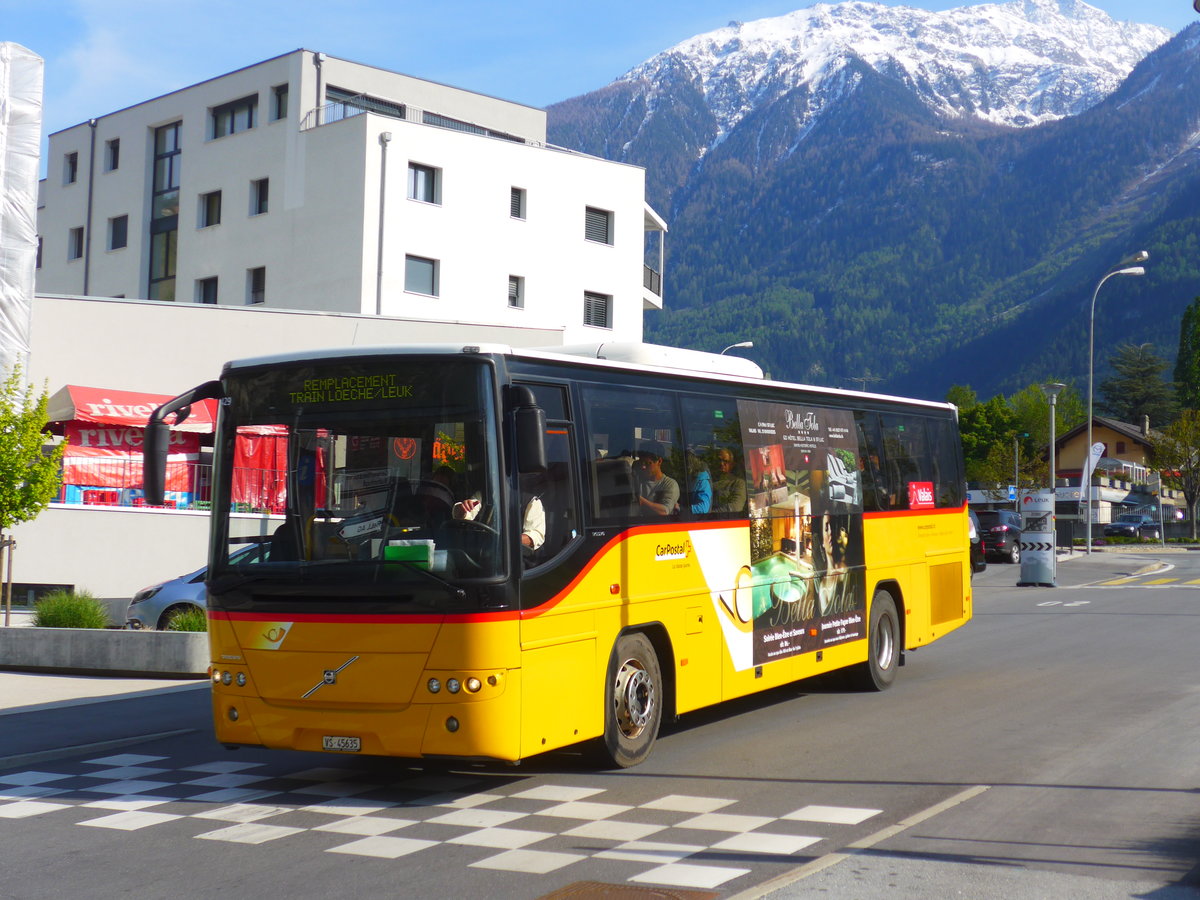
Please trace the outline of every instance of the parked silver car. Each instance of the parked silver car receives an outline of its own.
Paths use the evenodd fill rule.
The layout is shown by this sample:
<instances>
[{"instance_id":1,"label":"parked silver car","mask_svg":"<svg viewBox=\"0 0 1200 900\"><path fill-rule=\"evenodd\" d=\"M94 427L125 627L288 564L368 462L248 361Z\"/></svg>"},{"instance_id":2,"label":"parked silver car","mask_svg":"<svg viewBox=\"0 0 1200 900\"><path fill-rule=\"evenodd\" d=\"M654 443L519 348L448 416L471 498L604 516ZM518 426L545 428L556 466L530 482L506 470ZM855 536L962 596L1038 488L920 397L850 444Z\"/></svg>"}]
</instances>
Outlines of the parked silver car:
<instances>
[{"instance_id":1,"label":"parked silver car","mask_svg":"<svg viewBox=\"0 0 1200 900\"><path fill-rule=\"evenodd\" d=\"M166 630L172 617L182 611L192 608L203 610L207 607L204 581L207 570L205 566L197 570L170 580L143 588L134 595L129 605L125 624L128 629L151 629ZM251 563L268 561L270 552L270 542L252 538L231 541L230 558L233 562Z\"/></svg>"}]
</instances>

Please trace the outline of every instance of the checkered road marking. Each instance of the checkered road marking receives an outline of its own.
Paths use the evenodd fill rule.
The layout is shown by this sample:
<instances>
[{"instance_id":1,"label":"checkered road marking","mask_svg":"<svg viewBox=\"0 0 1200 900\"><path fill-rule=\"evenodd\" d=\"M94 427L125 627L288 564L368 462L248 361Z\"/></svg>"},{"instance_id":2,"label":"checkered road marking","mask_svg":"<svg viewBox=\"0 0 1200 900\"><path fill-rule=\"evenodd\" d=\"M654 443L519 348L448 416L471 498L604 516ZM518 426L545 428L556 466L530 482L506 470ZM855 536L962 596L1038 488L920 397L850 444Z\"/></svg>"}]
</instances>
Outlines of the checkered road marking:
<instances>
[{"instance_id":1,"label":"checkered road marking","mask_svg":"<svg viewBox=\"0 0 1200 900\"><path fill-rule=\"evenodd\" d=\"M271 844L306 832L329 840L323 851L393 860L450 846L478 849L479 855L469 867L532 874L551 873L588 859L611 861L624 867L612 874L631 882L711 890L752 870L729 863L814 853L813 846L882 812L876 809L807 805L770 815L738 813L735 799L674 794L655 797L636 805L611 802L607 789L563 784L521 789L521 781L507 783L511 793L496 789L493 779L464 774L409 776L394 781L332 766L278 774L262 763L221 760L175 768L167 757L120 753L56 767L0 773L0 819L65 816L74 809L76 826L132 832L150 828L182 828L194 839L250 845Z\"/></svg>"}]
</instances>

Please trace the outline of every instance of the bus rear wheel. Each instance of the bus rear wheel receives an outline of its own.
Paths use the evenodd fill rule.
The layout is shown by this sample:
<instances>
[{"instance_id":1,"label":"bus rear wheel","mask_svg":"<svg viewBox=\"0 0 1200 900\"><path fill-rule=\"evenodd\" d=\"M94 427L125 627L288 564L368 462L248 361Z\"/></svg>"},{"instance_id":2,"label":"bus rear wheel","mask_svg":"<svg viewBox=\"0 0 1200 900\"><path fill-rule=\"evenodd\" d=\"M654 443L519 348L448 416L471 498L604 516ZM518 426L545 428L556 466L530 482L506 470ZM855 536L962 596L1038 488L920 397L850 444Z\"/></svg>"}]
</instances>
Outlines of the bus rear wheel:
<instances>
[{"instance_id":1,"label":"bus rear wheel","mask_svg":"<svg viewBox=\"0 0 1200 900\"><path fill-rule=\"evenodd\" d=\"M606 687L604 745L605 757L618 767L629 767L639 764L649 756L658 733L661 720L663 695L661 672L657 656L650 642L643 634L634 633L619 636L610 659Z\"/></svg>"},{"instance_id":2,"label":"bus rear wheel","mask_svg":"<svg viewBox=\"0 0 1200 900\"><path fill-rule=\"evenodd\" d=\"M891 594L884 590L877 590L872 600L867 639L868 643L868 659L853 670L853 680L856 687L862 690L881 691L890 687L896 678L900 649L899 640L900 636L899 621L895 601Z\"/></svg>"}]
</instances>

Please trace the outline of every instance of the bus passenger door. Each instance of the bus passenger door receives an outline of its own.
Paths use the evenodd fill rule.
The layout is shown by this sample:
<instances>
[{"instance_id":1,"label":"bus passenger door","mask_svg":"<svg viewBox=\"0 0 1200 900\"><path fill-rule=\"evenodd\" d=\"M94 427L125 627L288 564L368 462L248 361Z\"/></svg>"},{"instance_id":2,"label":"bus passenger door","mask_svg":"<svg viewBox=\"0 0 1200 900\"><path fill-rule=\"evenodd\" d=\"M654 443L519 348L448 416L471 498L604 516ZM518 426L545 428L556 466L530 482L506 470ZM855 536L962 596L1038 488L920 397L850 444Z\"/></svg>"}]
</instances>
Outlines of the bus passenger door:
<instances>
[{"instance_id":1,"label":"bus passenger door","mask_svg":"<svg viewBox=\"0 0 1200 900\"><path fill-rule=\"evenodd\" d=\"M567 589L579 564L580 526L578 511L579 488L565 387L556 385L523 384L532 390L547 419L544 439L546 470L518 475L518 509L522 546L520 579L522 686L522 756L574 743L596 733L603 709L579 702L584 688L595 679L596 639L594 613Z\"/></svg>"}]
</instances>

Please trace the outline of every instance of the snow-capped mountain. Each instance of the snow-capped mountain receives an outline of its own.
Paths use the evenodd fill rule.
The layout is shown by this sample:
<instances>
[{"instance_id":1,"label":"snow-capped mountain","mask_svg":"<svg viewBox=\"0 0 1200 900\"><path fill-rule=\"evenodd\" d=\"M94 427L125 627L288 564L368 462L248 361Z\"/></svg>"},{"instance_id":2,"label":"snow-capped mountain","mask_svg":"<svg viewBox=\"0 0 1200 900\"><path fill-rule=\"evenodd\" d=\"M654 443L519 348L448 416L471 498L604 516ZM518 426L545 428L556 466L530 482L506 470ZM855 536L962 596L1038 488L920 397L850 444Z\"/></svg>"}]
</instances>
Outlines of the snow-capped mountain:
<instances>
[{"instance_id":1,"label":"snow-capped mountain","mask_svg":"<svg viewBox=\"0 0 1200 900\"><path fill-rule=\"evenodd\" d=\"M1079 304L1105 269L1142 246L1157 260L1137 282L1120 286L1129 302L1104 308L1100 342L1149 341L1168 353L1178 339L1178 314L1200 280L1194 245L1200 214L1200 22L1173 36L1155 27L1120 23L1075 0L1028 0L932 13L852 1L717 30L666 50L612 83L548 108L548 138L555 144L646 168L646 197L670 224L664 311L646 316L647 337L656 342L706 349L753 339L756 359L777 377L842 385L869 372L891 390L936 398L953 382L988 391L1018 389L1037 379L1070 380L1087 369L1086 340L1079 340Z\"/></svg>"},{"instance_id":2,"label":"snow-capped mountain","mask_svg":"<svg viewBox=\"0 0 1200 900\"><path fill-rule=\"evenodd\" d=\"M1028 126L1080 113L1112 92L1140 60L1172 36L1157 26L1120 22L1080 0L1012 0L934 12L853 0L837 4L819 4L778 17L742 22L685 40L632 69L617 81L645 85L651 110L659 88L683 77L699 88L717 126L716 144L749 113L798 88L808 89L798 124L801 129L833 101L854 89L859 77L847 64L857 61L908 86L931 108L942 115L976 117L1000 125Z\"/></svg>"}]
</instances>

